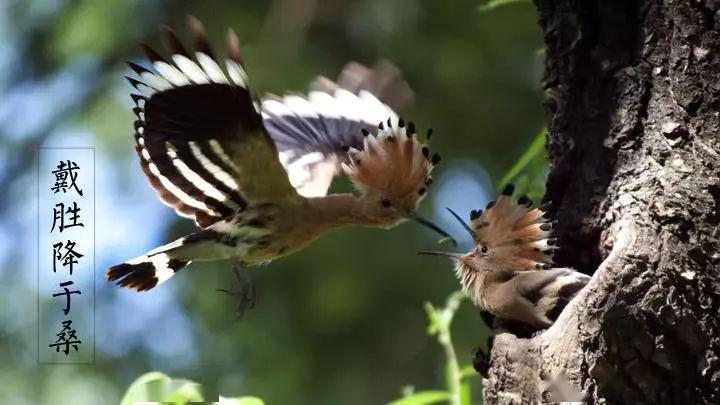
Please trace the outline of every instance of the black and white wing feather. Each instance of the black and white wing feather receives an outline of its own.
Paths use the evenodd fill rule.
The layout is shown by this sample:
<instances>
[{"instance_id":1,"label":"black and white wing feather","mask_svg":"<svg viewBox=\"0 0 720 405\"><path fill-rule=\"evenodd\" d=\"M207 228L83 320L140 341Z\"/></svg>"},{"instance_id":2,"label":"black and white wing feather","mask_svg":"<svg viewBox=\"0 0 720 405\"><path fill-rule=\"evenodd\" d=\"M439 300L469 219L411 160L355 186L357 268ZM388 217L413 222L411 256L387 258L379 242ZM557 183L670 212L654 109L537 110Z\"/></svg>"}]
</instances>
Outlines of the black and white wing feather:
<instances>
[{"instance_id":1,"label":"black and white wing feather","mask_svg":"<svg viewBox=\"0 0 720 405\"><path fill-rule=\"evenodd\" d=\"M517 292L534 306L539 316L554 320L575 295L590 281L590 276L584 274L568 268L556 268L547 270L522 271L516 272L513 281L515 285Z\"/></svg>"},{"instance_id":2,"label":"black and white wing feather","mask_svg":"<svg viewBox=\"0 0 720 405\"><path fill-rule=\"evenodd\" d=\"M279 150L281 162L287 171L291 183L301 195L308 197L321 196L326 194L335 175L340 174L340 165L347 157L346 148L351 147L360 149L363 143L362 129L376 133L379 123L391 120L397 122L397 115L393 109L406 107L412 101L412 91L402 79L398 70L388 62L380 62L372 70L353 61L344 67L336 82L321 76L315 80L308 95L286 95L282 97L270 95L262 99L262 113L264 124Z\"/></svg>"},{"instance_id":3,"label":"black and white wing feather","mask_svg":"<svg viewBox=\"0 0 720 405\"><path fill-rule=\"evenodd\" d=\"M171 60L166 60L146 44L141 45L156 72L133 63L129 63L139 78L127 78L140 93L131 95L136 104L136 150L140 158L142 168L163 202L175 209L178 214L195 219L199 226L206 227L229 215L242 210L250 203L298 197L278 159L277 149L265 130L261 116L256 110L247 85L247 76L243 67L237 36L230 32L228 39L228 51L224 69L217 63L204 34L204 30L200 22L191 18L189 24L196 41L195 53L191 54L186 51L171 29L163 28L165 47L171 54Z\"/></svg>"}]
</instances>

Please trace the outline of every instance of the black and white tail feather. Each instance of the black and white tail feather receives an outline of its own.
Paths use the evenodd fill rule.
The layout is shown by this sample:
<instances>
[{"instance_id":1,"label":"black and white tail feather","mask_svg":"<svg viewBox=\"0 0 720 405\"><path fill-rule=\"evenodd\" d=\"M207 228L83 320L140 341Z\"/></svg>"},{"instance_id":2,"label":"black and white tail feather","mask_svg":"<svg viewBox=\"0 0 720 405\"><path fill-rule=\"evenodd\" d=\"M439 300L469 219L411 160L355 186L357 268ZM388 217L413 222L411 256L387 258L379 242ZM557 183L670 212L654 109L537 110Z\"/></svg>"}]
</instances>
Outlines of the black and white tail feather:
<instances>
[{"instance_id":1,"label":"black and white tail feather","mask_svg":"<svg viewBox=\"0 0 720 405\"><path fill-rule=\"evenodd\" d=\"M378 122L397 117L390 104L401 108L412 100L412 92L392 64L382 63L372 70L353 62L347 65L336 82L319 76L308 96L292 95L281 97L269 95L257 102L252 98L237 36L229 30L226 57L220 60L212 51L200 22L190 16L188 25L194 40L194 51L188 52L171 29L163 26L163 43L171 56L167 60L145 43L140 45L150 64L127 63L137 76L126 78L138 92L131 95L135 105L135 147L143 171L162 201L181 216L193 219L202 230L109 269L105 277L121 286L141 291L148 290L165 281L193 260L235 258L239 260L250 245L262 240L269 231L242 217L251 207L326 195L333 177L341 173L341 164L347 161L346 147L360 148L363 143L362 129L376 134Z\"/></svg>"}]
</instances>

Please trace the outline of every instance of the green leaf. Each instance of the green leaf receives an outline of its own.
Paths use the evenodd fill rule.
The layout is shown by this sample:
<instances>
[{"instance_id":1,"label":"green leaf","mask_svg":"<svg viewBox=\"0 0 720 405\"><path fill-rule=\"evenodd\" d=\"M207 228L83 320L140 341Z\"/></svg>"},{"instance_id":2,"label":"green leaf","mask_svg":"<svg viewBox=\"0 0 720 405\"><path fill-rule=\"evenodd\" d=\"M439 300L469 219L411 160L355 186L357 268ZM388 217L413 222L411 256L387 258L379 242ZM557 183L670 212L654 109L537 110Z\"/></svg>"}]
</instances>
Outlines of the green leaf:
<instances>
[{"instance_id":1,"label":"green leaf","mask_svg":"<svg viewBox=\"0 0 720 405\"><path fill-rule=\"evenodd\" d=\"M470 386L468 381L466 380L461 380L460 387L460 405L472 405L471 396Z\"/></svg>"},{"instance_id":2,"label":"green leaf","mask_svg":"<svg viewBox=\"0 0 720 405\"><path fill-rule=\"evenodd\" d=\"M491 11L502 6L518 3L530 3L530 0L491 0L486 3L478 7L479 12L486 12Z\"/></svg>"},{"instance_id":3,"label":"green leaf","mask_svg":"<svg viewBox=\"0 0 720 405\"><path fill-rule=\"evenodd\" d=\"M524 171L528 169L534 169L534 171L541 171L546 164L545 149L545 141L547 133L545 127L535 138L511 169L506 173L498 184L499 188L503 187L517 177ZM532 177L536 177L538 173L534 173Z\"/></svg>"},{"instance_id":4,"label":"green leaf","mask_svg":"<svg viewBox=\"0 0 720 405\"><path fill-rule=\"evenodd\" d=\"M432 336L436 335L442 328L441 323L439 312L430 302L426 302L424 306L428 317L428 326L427 333Z\"/></svg>"},{"instance_id":5,"label":"green leaf","mask_svg":"<svg viewBox=\"0 0 720 405\"><path fill-rule=\"evenodd\" d=\"M163 373L157 372L151 372L141 376L131 384L122 399L121 405L131 405L137 402L166 402L178 404L184 404L191 401L203 401L203 397L201 393L199 384L189 380L179 379L173 379Z\"/></svg>"},{"instance_id":6,"label":"green leaf","mask_svg":"<svg viewBox=\"0 0 720 405\"><path fill-rule=\"evenodd\" d=\"M468 365L468 366L463 367L460 371L461 378L465 379L466 378L474 377L478 375L476 370L472 366Z\"/></svg>"},{"instance_id":7,"label":"green leaf","mask_svg":"<svg viewBox=\"0 0 720 405\"><path fill-rule=\"evenodd\" d=\"M432 404L440 402L450 400L450 394L445 391L420 391L410 396L399 399L389 403L388 405L423 405Z\"/></svg>"},{"instance_id":8,"label":"green leaf","mask_svg":"<svg viewBox=\"0 0 720 405\"><path fill-rule=\"evenodd\" d=\"M121 30L129 22L135 23L133 9L138 0L107 0L103 1L83 0L69 2L67 7L59 15L57 21L49 35L50 44L49 51L56 59L64 63L70 63L81 56L110 55L117 46L124 46L129 30Z\"/></svg>"},{"instance_id":9,"label":"green leaf","mask_svg":"<svg viewBox=\"0 0 720 405\"><path fill-rule=\"evenodd\" d=\"M256 397L247 396L238 398L229 398L220 396L219 400L218 405L264 405L264 402L260 399Z\"/></svg>"}]
</instances>

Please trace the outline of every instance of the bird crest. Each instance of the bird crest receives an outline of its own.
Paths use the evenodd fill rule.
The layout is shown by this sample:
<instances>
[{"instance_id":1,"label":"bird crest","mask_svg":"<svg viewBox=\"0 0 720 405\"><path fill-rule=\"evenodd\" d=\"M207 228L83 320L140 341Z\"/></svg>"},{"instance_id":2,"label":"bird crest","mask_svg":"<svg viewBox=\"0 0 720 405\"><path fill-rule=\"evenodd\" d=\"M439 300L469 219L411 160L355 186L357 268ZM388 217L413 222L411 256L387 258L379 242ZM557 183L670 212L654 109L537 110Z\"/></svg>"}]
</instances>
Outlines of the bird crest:
<instances>
[{"instance_id":1,"label":"bird crest","mask_svg":"<svg viewBox=\"0 0 720 405\"><path fill-rule=\"evenodd\" d=\"M456 213L447 208L463 225L473 238L476 248L468 255L473 255L475 260L486 269L500 269L508 271L519 271L551 268L553 253L556 247L556 239L551 237L554 224L547 220L545 211L540 208L533 208L533 202L525 195L514 201L511 197L514 191L514 186L510 184L505 187L498 200L489 202L485 210L473 210L470 214L470 224L465 223Z\"/></svg>"},{"instance_id":2,"label":"bird crest","mask_svg":"<svg viewBox=\"0 0 720 405\"><path fill-rule=\"evenodd\" d=\"M405 123L401 118L397 120L389 119L384 123L380 123L378 133L375 135L363 129L364 140L361 149L348 148L348 161L343 164L343 170L358 190L367 198L376 198L383 207L393 207L407 211L414 210L425 196L432 181L430 174L436 164L440 161L440 156L436 153L432 155L427 145L418 139L415 126L412 122ZM428 130L428 140L433 130Z\"/></svg>"}]
</instances>

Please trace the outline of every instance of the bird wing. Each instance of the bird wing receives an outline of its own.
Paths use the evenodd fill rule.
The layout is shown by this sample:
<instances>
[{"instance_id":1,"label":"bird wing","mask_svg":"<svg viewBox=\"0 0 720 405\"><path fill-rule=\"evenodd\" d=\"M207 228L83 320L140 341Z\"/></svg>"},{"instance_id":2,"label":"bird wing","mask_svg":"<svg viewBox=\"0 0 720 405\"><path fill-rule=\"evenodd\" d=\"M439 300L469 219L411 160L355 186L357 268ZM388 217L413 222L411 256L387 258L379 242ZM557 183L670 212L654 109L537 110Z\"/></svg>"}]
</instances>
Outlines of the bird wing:
<instances>
[{"instance_id":1,"label":"bird wing","mask_svg":"<svg viewBox=\"0 0 720 405\"><path fill-rule=\"evenodd\" d=\"M179 215L194 218L199 226L206 227L254 203L272 202L283 199L299 198L279 160L276 147L264 128L263 121L254 104L247 85L247 76L243 67L238 40L231 30L228 39L228 52L224 71L218 64L205 37L203 25L192 17L189 23L196 45L194 54L188 53L170 28L163 28L165 46L172 55L170 63L147 45L141 44L156 73L132 63L128 63L140 78L127 78L140 93L131 95L136 104L136 150L140 158L142 168L163 202L173 208Z\"/></svg>"},{"instance_id":2,"label":"bird wing","mask_svg":"<svg viewBox=\"0 0 720 405\"><path fill-rule=\"evenodd\" d=\"M590 277L584 274L568 268L556 268L547 270L536 270L521 272L517 272L513 280L518 293L533 303L537 303L542 297L562 298L568 300L572 298L577 292L589 282Z\"/></svg>"},{"instance_id":3,"label":"bird wing","mask_svg":"<svg viewBox=\"0 0 720 405\"><path fill-rule=\"evenodd\" d=\"M541 298L547 294L546 288L554 282L560 277L568 274L568 269L560 268L546 270L533 270L521 272L517 272L513 278L513 282L518 293L529 301L534 304L538 302Z\"/></svg>"},{"instance_id":4,"label":"bird wing","mask_svg":"<svg viewBox=\"0 0 720 405\"><path fill-rule=\"evenodd\" d=\"M555 320L570 301L590 280L590 276L581 273L568 268L556 268L548 270L536 270L517 272L512 281L517 292L532 304L535 312L541 318Z\"/></svg>"},{"instance_id":5,"label":"bird wing","mask_svg":"<svg viewBox=\"0 0 720 405\"><path fill-rule=\"evenodd\" d=\"M389 119L397 120L396 108L402 109L412 102L412 92L406 82L402 80L399 70L387 61L380 61L372 70L355 62L347 63L336 81L320 76L315 80L307 96L291 94L283 96L267 95L262 101L262 113L264 124L280 152L280 161L286 169L291 183L301 195L308 197L326 195L333 178L341 172L340 167L347 157L346 150L350 147L360 149L363 143L362 128L376 134L378 124Z\"/></svg>"}]
</instances>

